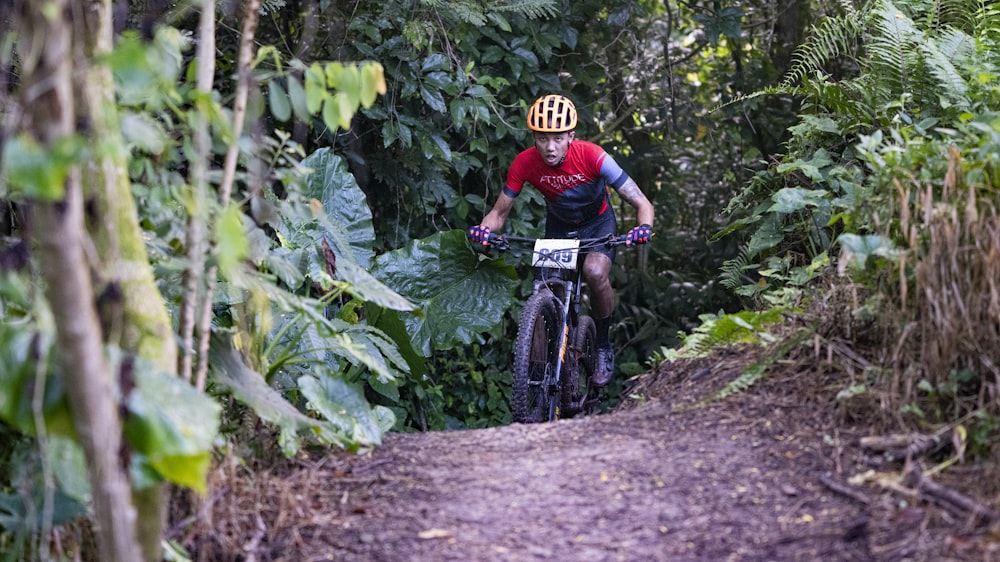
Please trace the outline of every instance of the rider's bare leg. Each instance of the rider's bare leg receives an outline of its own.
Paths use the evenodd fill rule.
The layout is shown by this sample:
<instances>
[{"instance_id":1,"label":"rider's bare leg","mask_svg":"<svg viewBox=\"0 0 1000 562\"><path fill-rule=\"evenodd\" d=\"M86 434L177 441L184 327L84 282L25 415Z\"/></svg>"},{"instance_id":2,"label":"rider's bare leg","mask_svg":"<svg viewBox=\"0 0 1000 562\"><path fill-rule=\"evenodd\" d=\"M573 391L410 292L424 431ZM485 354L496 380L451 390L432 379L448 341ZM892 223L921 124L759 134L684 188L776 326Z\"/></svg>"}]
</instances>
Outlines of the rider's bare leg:
<instances>
[{"instance_id":1,"label":"rider's bare leg","mask_svg":"<svg viewBox=\"0 0 1000 562\"><path fill-rule=\"evenodd\" d=\"M609 277L611 266L611 261L606 255L598 253L587 254L584 264L583 275L589 289L590 305L594 319L605 319L611 315L614 304L614 292L610 283Z\"/></svg>"},{"instance_id":2,"label":"rider's bare leg","mask_svg":"<svg viewBox=\"0 0 1000 562\"><path fill-rule=\"evenodd\" d=\"M583 275L589 289L591 310L597 329L597 340L600 347L610 348L609 330L611 322L610 318L614 304L614 293L609 280L609 275L612 261L604 254L593 253L588 255L585 261Z\"/></svg>"},{"instance_id":3,"label":"rider's bare leg","mask_svg":"<svg viewBox=\"0 0 1000 562\"><path fill-rule=\"evenodd\" d=\"M593 379L595 384L602 387L608 384L613 376L614 368L614 358L609 335L611 320L610 316L614 305L614 293L609 280L611 261L605 254L588 254L584 264L583 275L589 289L591 314L594 319L597 334L597 363Z\"/></svg>"}]
</instances>

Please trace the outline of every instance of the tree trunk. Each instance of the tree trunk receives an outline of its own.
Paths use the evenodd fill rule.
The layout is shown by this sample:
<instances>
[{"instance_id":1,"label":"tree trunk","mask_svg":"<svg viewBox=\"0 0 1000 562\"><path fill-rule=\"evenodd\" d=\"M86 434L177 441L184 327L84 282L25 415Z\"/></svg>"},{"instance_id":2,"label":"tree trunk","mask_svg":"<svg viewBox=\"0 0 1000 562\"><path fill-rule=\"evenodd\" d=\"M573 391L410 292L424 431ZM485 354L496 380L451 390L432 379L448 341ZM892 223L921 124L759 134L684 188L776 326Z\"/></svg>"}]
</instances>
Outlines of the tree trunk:
<instances>
[{"instance_id":1,"label":"tree trunk","mask_svg":"<svg viewBox=\"0 0 1000 562\"><path fill-rule=\"evenodd\" d=\"M94 243L96 268L94 284L99 297L104 340L146 360L161 372L176 373L177 352L170 319L164 300L155 283L132 193L123 149L103 152L83 170L82 185L86 206L86 229ZM92 64L109 53L113 45L113 9L111 0L90 0L85 11L85 26L80 26L85 47L75 51L83 57L76 66L87 71L76 71L77 111L81 121L91 123L93 138L123 148L114 96L113 76L107 64ZM166 486L158 485L135 494L134 499L138 513L138 537L146 560L159 560L161 538L166 519Z\"/></svg>"},{"instance_id":2,"label":"tree trunk","mask_svg":"<svg viewBox=\"0 0 1000 562\"><path fill-rule=\"evenodd\" d=\"M73 168L63 185L64 193L61 200L33 202L29 214L30 238L35 246L35 254L46 284L46 291L57 329L57 347L74 422L89 468L98 543L102 560L110 562L135 562L143 559L135 535L136 514L131 504L129 480L120 461L121 427L112 378L105 358L85 247L88 243L83 224L83 201L79 168ZM49 147L75 133L76 118L73 93L74 11L80 7L69 5L66 0L36 0L22 5L21 49L26 132L35 136L43 147Z\"/></svg>"}]
</instances>

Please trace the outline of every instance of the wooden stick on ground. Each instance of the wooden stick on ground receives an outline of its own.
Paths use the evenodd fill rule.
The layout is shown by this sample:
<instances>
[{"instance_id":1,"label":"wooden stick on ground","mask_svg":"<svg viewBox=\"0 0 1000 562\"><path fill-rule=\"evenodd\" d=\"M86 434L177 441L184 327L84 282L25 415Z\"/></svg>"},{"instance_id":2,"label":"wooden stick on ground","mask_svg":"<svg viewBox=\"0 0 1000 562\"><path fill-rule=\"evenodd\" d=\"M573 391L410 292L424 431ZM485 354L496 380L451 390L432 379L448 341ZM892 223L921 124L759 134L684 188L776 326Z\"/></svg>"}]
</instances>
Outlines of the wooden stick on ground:
<instances>
[{"instance_id":1,"label":"wooden stick on ground","mask_svg":"<svg viewBox=\"0 0 1000 562\"><path fill-rule=\"evenodd\" d=\"M912 463L903 474L903 482L910 487L920 496L928 498L934 503L956 516L971 518L973 522L979 525L987 525L1000 519L1000 515L995 511L958 491L934 482L925 476L920 468L916 463Z\"/></svg>"},{"instance_id":2,"label":"wooden stick on ground","mask_svg":"<svg viewBox=\"0 0 1000 562\"><path fill-rule=\"evenodd\" d=\"M937 449L947 442L943 434L934 434L930 435L913 433L915 434L898 434L883 436L876 436L864 437L860 439L861 447L873 451L893 453L901 458L917 458Z\"/></svg>"},{"instance_id":3,"label":"wooden stick on ground","mask_svg":"<svg viewBox=\"0 0 1000 562\"><path fill-rule=\"evenodd\" d=\"M870 499L862 492L854 489L848 485L838 482L831 477L822 473L819 477L820 482L829 489L856 501L864 505L870 505Z\"/></svg>"}]
</instances>

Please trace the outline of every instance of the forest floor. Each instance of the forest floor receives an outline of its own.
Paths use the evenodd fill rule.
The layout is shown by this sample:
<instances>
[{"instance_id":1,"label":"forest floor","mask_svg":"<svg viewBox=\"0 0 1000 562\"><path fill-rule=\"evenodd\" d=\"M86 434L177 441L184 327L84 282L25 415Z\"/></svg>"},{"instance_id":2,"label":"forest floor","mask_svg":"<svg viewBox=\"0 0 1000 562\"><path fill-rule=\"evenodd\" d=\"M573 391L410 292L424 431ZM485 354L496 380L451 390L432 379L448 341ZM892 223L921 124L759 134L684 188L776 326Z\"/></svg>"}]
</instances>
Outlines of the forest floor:
<instances>
[{"instance_id":1,"label":"forest floor","mask_svg":"<svg viewBox=\"0 0 1000 562\"><path fill-rule=\"evenodd\" d=\"M754 349L730 350L704 359L678 361L628 382L625 401L612 412L550 423L443 432L388 434L380 447L361 455L338 452L305 454L267 466L246 466L236 461L218 466L197 524L175 538L199 561L581 561L889 561L1000 560L1000 528L996 521L1000 485L996 468L980 463L956 463L935 474L933 468L954 455L946 443L907 463L903 452L880 451L861 446L861 438L880 435L883 431L844 410L822 375L802 376L802 364L776 365L763 380L731 398L690 408L737 377L754 358Z\"/></svg>"}]
</instances>

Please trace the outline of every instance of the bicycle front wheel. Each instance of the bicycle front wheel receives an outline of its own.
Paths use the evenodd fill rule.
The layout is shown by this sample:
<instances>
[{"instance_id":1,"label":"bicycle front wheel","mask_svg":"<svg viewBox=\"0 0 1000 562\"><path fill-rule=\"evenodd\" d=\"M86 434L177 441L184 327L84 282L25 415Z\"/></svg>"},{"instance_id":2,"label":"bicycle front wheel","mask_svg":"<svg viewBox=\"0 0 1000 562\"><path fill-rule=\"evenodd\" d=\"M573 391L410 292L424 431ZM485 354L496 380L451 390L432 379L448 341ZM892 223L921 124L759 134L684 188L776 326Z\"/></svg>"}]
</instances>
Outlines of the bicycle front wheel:
<instances>
[{"instance_id":1,"label":"bicycle front wheel","mask_svg":"<svg viewBox=\"0 0 1000 562\"><path fill-rule=\"evenodd\" d=\"M529 298L520 316L518 332L514 350L512 401L511 407L515 423L534 423L547 421L551 400L559 398L548 393L558 358L558 341L560 325L560 312L555 298L549 291L540 291Z\"/></svg>"}]
</instances>

